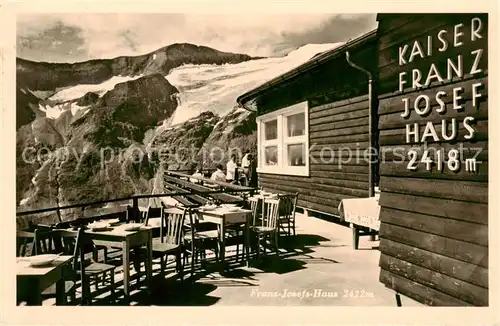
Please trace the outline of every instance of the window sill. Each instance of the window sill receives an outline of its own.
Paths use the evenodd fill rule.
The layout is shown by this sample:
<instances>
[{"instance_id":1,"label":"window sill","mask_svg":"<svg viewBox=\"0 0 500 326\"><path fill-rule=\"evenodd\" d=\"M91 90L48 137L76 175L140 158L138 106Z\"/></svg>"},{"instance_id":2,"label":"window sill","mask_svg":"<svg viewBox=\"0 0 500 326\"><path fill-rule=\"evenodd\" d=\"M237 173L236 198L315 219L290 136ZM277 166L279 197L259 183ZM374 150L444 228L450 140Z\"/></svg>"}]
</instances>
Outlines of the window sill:
<instances>
[{"instance_id":1,"label":"window sill","mask_svg":"<svg viewBox=\"0 0 500 326\"><path fill-rule=\"evenodd\" d=\"M309 167L276 167L268 167L264 168L257 168L257 173L270 174L282 175L301 176L308 177L310 176Z\"/></svg>"}]
</instances>

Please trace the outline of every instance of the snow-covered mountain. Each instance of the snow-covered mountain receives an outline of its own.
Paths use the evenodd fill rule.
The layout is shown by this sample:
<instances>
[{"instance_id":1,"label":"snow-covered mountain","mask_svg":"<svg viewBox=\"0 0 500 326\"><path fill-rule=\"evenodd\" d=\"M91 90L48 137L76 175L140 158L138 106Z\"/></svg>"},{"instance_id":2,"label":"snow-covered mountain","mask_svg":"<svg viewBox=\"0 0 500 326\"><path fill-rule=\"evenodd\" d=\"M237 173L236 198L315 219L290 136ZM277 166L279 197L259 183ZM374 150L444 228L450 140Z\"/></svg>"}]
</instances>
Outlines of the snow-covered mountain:
<instances>
[{"instance_id":1,"label":"snow-covered mountain","mask_svg":"<svg viewBox=\"0 0 500 326\"><path fill-rule=\"evenodd\" d=\"M129 152L116 162L111 162L103 173L101 154L103 148L127 150L133 147L147 148L165 146L174 151L179 148L193 146L197 149L195 161L210 164L200 151L215 146L226 148L237 146L253 150L256 145L255 132L255 117L245 110L236 108L236 97L307 61L315 55L341 45L337 44L308 44L283 57L267 58L255 58L242 54L232 54L190 44L174 44L145 55L134 57L124 57L71 64L41 63L17 59L17 200L24 208L45 207L124 196L139 192L150 192L155 162L148 161L147 157L138 163L131 162ZM56 152L80 153L61 160L56 154L41 162L26 162L22 151L30 147L37 149L44 147ZM175 168L187 168L192 162L187 162Z\"/></svg>"},{"instance_id":2,"label":"snow-covered mountain","mask_svg":"<svg viewBox=\"0 0 500 326\"><path fill-rule=\"evenodd\" d=\"M173 124L181 123L206 111L212 111L220 116L224 116L231 111L236 103L236 98L243 93L307 61L314 55L341 45L341 43L332 44L309 44L299 48L282 57L256 59L237 63L213 64L184 64L179 67L171 69L165 78L180 91L177 96L178 106L172 120ZM144 77L144 73L139 75L115 76L96 84L81 84L61 88L42 100L38 109L45 113L46 117L54 119L58 118L60 114L66 110L71 109L73 114L88 107L80 107L74 102L90 92L97 94L101 96L112 89L118 84ZM156 61L160 60L158 55L153 54L150 62L144 70L148 70ZM151 73L159 71L149 69Z\"/></svg>"}]
</instances>

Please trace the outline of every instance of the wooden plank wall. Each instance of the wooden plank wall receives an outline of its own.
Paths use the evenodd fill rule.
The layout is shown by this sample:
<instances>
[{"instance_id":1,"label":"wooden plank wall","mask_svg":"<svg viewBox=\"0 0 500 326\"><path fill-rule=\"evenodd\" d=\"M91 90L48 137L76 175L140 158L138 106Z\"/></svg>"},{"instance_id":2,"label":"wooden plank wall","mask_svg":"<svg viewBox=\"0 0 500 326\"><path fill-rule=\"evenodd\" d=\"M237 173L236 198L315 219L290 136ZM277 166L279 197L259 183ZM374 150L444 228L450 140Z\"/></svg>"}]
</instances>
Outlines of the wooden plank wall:
<instances>
[{"instance_id":1,"label":"wooden plank wall","mask_svg":"<svg viewBox=\"0 0 500 326\"><path fill-rule=\"evenodd\" d=\"M368 126L368 95L363 95L358 97L327 104L310 107L309 112L310 173L310 177L289 176L259 173L259 181L264 189L275 192L284 193L299 192L299 206L333 215L338 216L338 206L341 199L347 198L368 197L368 162L364 157L364 150L369 149Z\"/></svg>"},{"instance_id":2,"label":"wooden plank wall","mask_svg":"<svg viewBox=\"0 0 500 326\"><path fill-rule=\"evenodd\" d=\"M368 78L364 73L351 67L347 62L344 49L333 59L276 86L273 91L262 94L258 101L259 113L272 111L304 101L308 101L309 113L310 177L259 173L259 183L266 190L281 193L299 193L298 205L304 208L335 216L339 216L337 208L342 198L368 197L368 162L364 156L364 151L369 148L368 125ZM377 63L377 35L373 33L362 41L348 48L353 62L372 72L376 77ZM372 103L372 112L376 113L376 103ZM372 100L377 101L375 96Z\"/></svg>"},{"instance_id":3,"label":"wooden plank wall","mask_svg":"<svg viewBox=\"0 0 500 326\"><path fill-rule=\"evenodd\" d=\"M442 15L425 14L421 15L379 15L379 125L381 153L380 171L381 207L380 252L380 281L393 290L428 305L451 306L488 306L488 140L487 15L478 14ZM445 167L439 172L434 164L428 172L424 163L419 163L416 170L408 170L410 149L416 150L420 159L426 146L430 149L442 148L446 151L463 146L460 171L454 172ZM463 59L465 76L441 83L437 82L420 89L411 88L412 69L419 69L425 79L432 63L446 76L447 57L455 59L460 55ZM411 63L399 66L398 55L400 46L408 44L410 53L415 39L425 45L428 34L434 37L432 57L417 58ZM440 141L429 138L427 144L420 142L406 143L406 124L420 123L422 134L426 121L431 121L436 128ZM404 107L403 98L409 98L411 104L416 97L423 94L431 97L432 113L422 117L412 111L410 117L405 119L401 117ZM450 120L456 118L458 137L451 141L441 141L441 119ZM483 25L481 32L482 38L471 42L471 20L479 16ZM463 111L453 110L453 88L463 87L462 99ZM463 24L463 46L453 47L453 31L456 24ZM483 72L471 75L470 70L476 56L470 53L477 49L485 50L478 66ZM466 171L463 159L472 157L478 152L477 160L481 161L476 172ZM477 131L472 139L466 139L467 132L462 121L466 117L475 117L473 128ZM444 38L451 43L446 51L440 52L436 49L441 46L436 37L440 30L447 30ZM447 109L442 114L434 112L439 106L434 96L439 90L447 93L442 98ZM408 72L409 82L403 92L399 92L399 72ZM482 97L474 103L472 85L480 82L484 85L478 90Z\"/></svg>"}]
</instances>

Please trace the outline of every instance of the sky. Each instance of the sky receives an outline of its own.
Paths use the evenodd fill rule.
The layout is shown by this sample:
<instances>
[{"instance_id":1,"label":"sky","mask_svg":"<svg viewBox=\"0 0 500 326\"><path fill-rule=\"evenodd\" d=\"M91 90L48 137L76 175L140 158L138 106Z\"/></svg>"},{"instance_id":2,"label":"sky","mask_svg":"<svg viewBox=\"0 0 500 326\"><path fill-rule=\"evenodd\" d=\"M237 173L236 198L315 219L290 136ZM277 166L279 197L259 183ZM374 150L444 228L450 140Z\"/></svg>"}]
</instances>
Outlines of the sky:
<instances>
[{"instance_id":1,"label":"sky","mask_svg":"<svg viewBox=\"0 0 500 326\"><path fill-rule=\"evenodd\" d=\"M201 14L165 13L151 14L133 13L41 14L36 14L21 14L17 16L17 56L29 60L55 62L71 62L146 54L167 45L174 43L190 43L212 47L218 50L266 57L283 55L296 48L309 43L327 43L344 42L368 32L376 27L376 14L271 14L263 16L262 14Z\"/></svg>"}]
</instances>

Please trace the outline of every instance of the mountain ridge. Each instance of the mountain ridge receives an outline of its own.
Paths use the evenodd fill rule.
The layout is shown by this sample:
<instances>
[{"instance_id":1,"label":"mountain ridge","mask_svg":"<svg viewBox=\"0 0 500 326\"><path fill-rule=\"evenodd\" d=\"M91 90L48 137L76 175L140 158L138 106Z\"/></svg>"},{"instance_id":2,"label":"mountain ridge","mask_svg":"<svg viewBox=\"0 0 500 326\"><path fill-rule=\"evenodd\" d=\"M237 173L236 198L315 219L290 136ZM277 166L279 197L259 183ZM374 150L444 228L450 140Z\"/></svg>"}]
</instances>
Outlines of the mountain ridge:
<instances>
[{"instance_id":1,"label":"mountain ridge","mask_svg":"<svg viewBox=\"0 0 500 326\"><path fill-rule=\"evenodd\" d=\"M94 59L80 62L70 63L39 62L16 57L17 80L19 87L26 87L31 90L42 91L56 90L57 88L84 84L98 84L114 76L134 76L142 74L158 72L167 75L173 69L184 64L213 64L236 63L250 60L259 59L245 54L219 51L209 47L196 45L189 43L175 43L146 54L135 56L121 56L109 59ZM50 74L52 70L56 70L59 75L55 76ZM149 70L152 64L156 67L156 71ZM154 63L154 61L160 61L159 65Z\"/></svg>"},{"instance_id":2,"label":"mountain ridge","mask_svg":"<svg viewBox=\"0 0 500 326\"><path fill-rule=\"evenodd\" d=\"M35 63L46 64L64 64L71 65L81 63L86 63L96 61L116 60L116 59L129 57L130 58L135 58L153 54L162 50L173 47L185 46L194 47L210 50L214 50L221 53L230 54L240 54L242 53L233 52L221 51L211 47L203 45L198 45L193 43L185 42L177 42L162 47L152 51L142 54L126 56L124 55L108 58L89 59L89 60L70 62L59 62L39 61L27 59L20 57L15 58L22 61ZM266 57L258 56L253 56L242 54L255 59L261 59Z\"/></svg>"}]
</instances>

